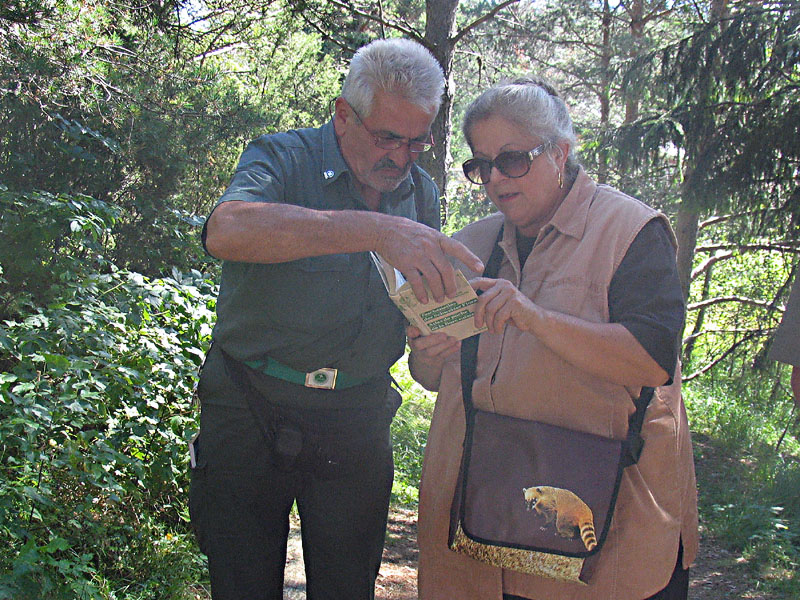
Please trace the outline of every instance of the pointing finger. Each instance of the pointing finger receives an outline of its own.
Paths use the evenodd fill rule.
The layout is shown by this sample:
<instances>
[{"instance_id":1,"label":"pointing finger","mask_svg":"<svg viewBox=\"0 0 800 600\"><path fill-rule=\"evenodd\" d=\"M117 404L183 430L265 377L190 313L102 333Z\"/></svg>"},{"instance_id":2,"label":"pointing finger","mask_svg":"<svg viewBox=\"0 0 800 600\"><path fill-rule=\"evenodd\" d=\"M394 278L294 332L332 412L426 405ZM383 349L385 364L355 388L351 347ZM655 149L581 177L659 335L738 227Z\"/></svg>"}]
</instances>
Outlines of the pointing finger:
<instances>
[{"instance_id":1,"label":"pointing finger","mask_svg":"<svg viewBox=\"0 0 800 600\"><path fill-rule=\"evenodd\" d=\"M425 264L420 267L423 276L427 282L431 292L437 302L444 300L445 290L446 285L443 279L442 273L437 269L435 264L428 260Z\"/></svg>"},{"instance_id":2,"label":"pointing finger","mask_svg":"<svg viewBox=\"0 0 800 600\"><path fill-rule=\"evenodd\" d=\"M459 260L472 271L478 273L482 273L484 268L482 261L464 245L456 240L446 237L442 237L440 241L440 246L443 252Z\"/></svg>"},{"instance_id":3,"label":"pointing finger","mask_svg":"<svg viewBox=\"0 0 800 600\"><path fill-rule=\"evenodd\" d=\"M407 282L410 284L416 298L423 304L427 304L428 300L428 295L424 285L422 277L417 269L412 269L409 273L403 272Z\"/></svg>"}]
</instances>

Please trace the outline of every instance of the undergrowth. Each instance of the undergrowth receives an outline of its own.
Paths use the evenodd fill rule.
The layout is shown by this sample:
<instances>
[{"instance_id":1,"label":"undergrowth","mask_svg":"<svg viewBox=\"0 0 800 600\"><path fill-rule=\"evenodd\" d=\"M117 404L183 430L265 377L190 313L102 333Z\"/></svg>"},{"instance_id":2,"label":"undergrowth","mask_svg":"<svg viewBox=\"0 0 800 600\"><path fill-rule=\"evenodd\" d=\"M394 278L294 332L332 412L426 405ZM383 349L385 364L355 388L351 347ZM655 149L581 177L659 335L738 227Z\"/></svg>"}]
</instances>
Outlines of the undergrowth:
<instances>
[{"instance_id":1,"label":"undergrowth","mask_svg":"<svg viewBox=\"0 0 800 600\"><path fill-rule=\"evenodd\" d=\"M800 532L800 428L785 390L776 395L772 393L776 367L768 372L755 372L749 377L737 380L707 380L684 386L687 409L693 434L698 481L700 520L705 535L742 556L759 588L780 598L800 597Z\"/></svg>"}]
</instances>

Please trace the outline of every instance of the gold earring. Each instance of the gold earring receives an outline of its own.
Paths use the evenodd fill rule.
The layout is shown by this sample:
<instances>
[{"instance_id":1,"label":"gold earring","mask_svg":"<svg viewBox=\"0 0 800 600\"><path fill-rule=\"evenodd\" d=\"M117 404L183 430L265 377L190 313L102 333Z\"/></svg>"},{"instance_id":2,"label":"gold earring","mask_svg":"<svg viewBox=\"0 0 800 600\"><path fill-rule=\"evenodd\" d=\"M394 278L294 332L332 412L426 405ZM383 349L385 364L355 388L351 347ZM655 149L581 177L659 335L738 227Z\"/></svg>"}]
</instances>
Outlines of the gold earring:
<instances>
[{"instance_id":1,"label":"gold earring","mask_svg":"<svg viewBox=\"0 0 800 600\"><path fill-rule=\"evenodd\" d=\"M559 169L557 172L558 176L558 182L559 188L563 188L563 180L562 173Z\"/></svg>"}]
</instances>

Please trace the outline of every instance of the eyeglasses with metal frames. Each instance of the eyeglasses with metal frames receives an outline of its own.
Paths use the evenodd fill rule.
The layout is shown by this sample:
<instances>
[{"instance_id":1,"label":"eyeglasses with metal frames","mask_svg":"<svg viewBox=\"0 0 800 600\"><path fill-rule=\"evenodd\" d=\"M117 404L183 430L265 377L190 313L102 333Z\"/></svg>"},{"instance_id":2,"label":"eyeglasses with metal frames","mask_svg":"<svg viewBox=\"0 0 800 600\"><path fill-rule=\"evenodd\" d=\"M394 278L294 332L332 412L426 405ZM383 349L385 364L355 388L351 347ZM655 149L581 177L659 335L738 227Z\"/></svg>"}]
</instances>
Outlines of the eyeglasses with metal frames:
<instances>
[{"instance_id":1,"label":"eyeglasses with metal frames","mask_svg":"<svg viewBox=\"0 0 800 600\"><path fill-rule=\"evenodd\" d=\"M434 144L433 133L429 134L429 139L425 141L417 139L412 139L391 135L382 135L371 130L366 125L361 117L351 105L351 109L361 125L373 138L375 145L379 148L387 150L395 150L407 144L410 152L419 153L430 150Z\"/></svg>"},{"instance_id":2,"label":"eyeglasses with metal frames","mask_svg":"<svg viewBox=\"0 0 800 600\"><path fill-rule=\"evenodd\" d=\"M464 174L469 181L475 184L482 185L489 183L492 169L496 168L505 176L511 178L519 178L525 176L530 170L533 160L538 156L542 154L551 146L551 142L545 142L528 151L506 151L499 154L492 160L481 158L472 158L464 162L462 166Z\"/></svg>"}]
</instances>

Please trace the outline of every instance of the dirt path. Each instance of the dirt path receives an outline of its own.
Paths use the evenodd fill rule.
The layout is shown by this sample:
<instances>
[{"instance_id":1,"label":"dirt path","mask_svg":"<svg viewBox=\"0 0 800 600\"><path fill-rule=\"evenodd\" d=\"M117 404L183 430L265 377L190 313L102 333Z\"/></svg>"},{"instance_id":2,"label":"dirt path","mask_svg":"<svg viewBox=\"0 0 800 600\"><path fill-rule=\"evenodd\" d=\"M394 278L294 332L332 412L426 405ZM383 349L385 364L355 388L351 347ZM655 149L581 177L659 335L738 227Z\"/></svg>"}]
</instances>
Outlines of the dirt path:
<instances>
[{"instance_id":1,"label":"dirt path","mask_svg":"<svg viewBox=\"0 0 800 600\"><path fill-rule=\"evenodd\" d=\"M758 590L758 584L748 572L748 566L742 558L721 548L713 540L705 539L701 542L700 554L691 571L691 577L689 598L693 600L780 600L776 597L766 595ZM416 574L417 551L416 546L416 512L394 509L390 513L386 545L381 570L376 587L376 599L381 600L417 600ZM305 600L304 576L298 523L293 522L292 526L287 563L284 600Z\"/></svg>"},{"instance_id":2,"label":"dirt path","mask_svg":"<svg viewBox=\"0 0 800 600\"><path fill-rule=\"evenodd\" d=\"M416 512L400 509L393 509L390 513L382 565L376 585L376 599L381 600L417 600L416 574L417 550L416 545ZM305 600L305 583L299 527L299 522L293 518L287 554L284 589L284 600Z\"/></svg>"}]
</instances>

